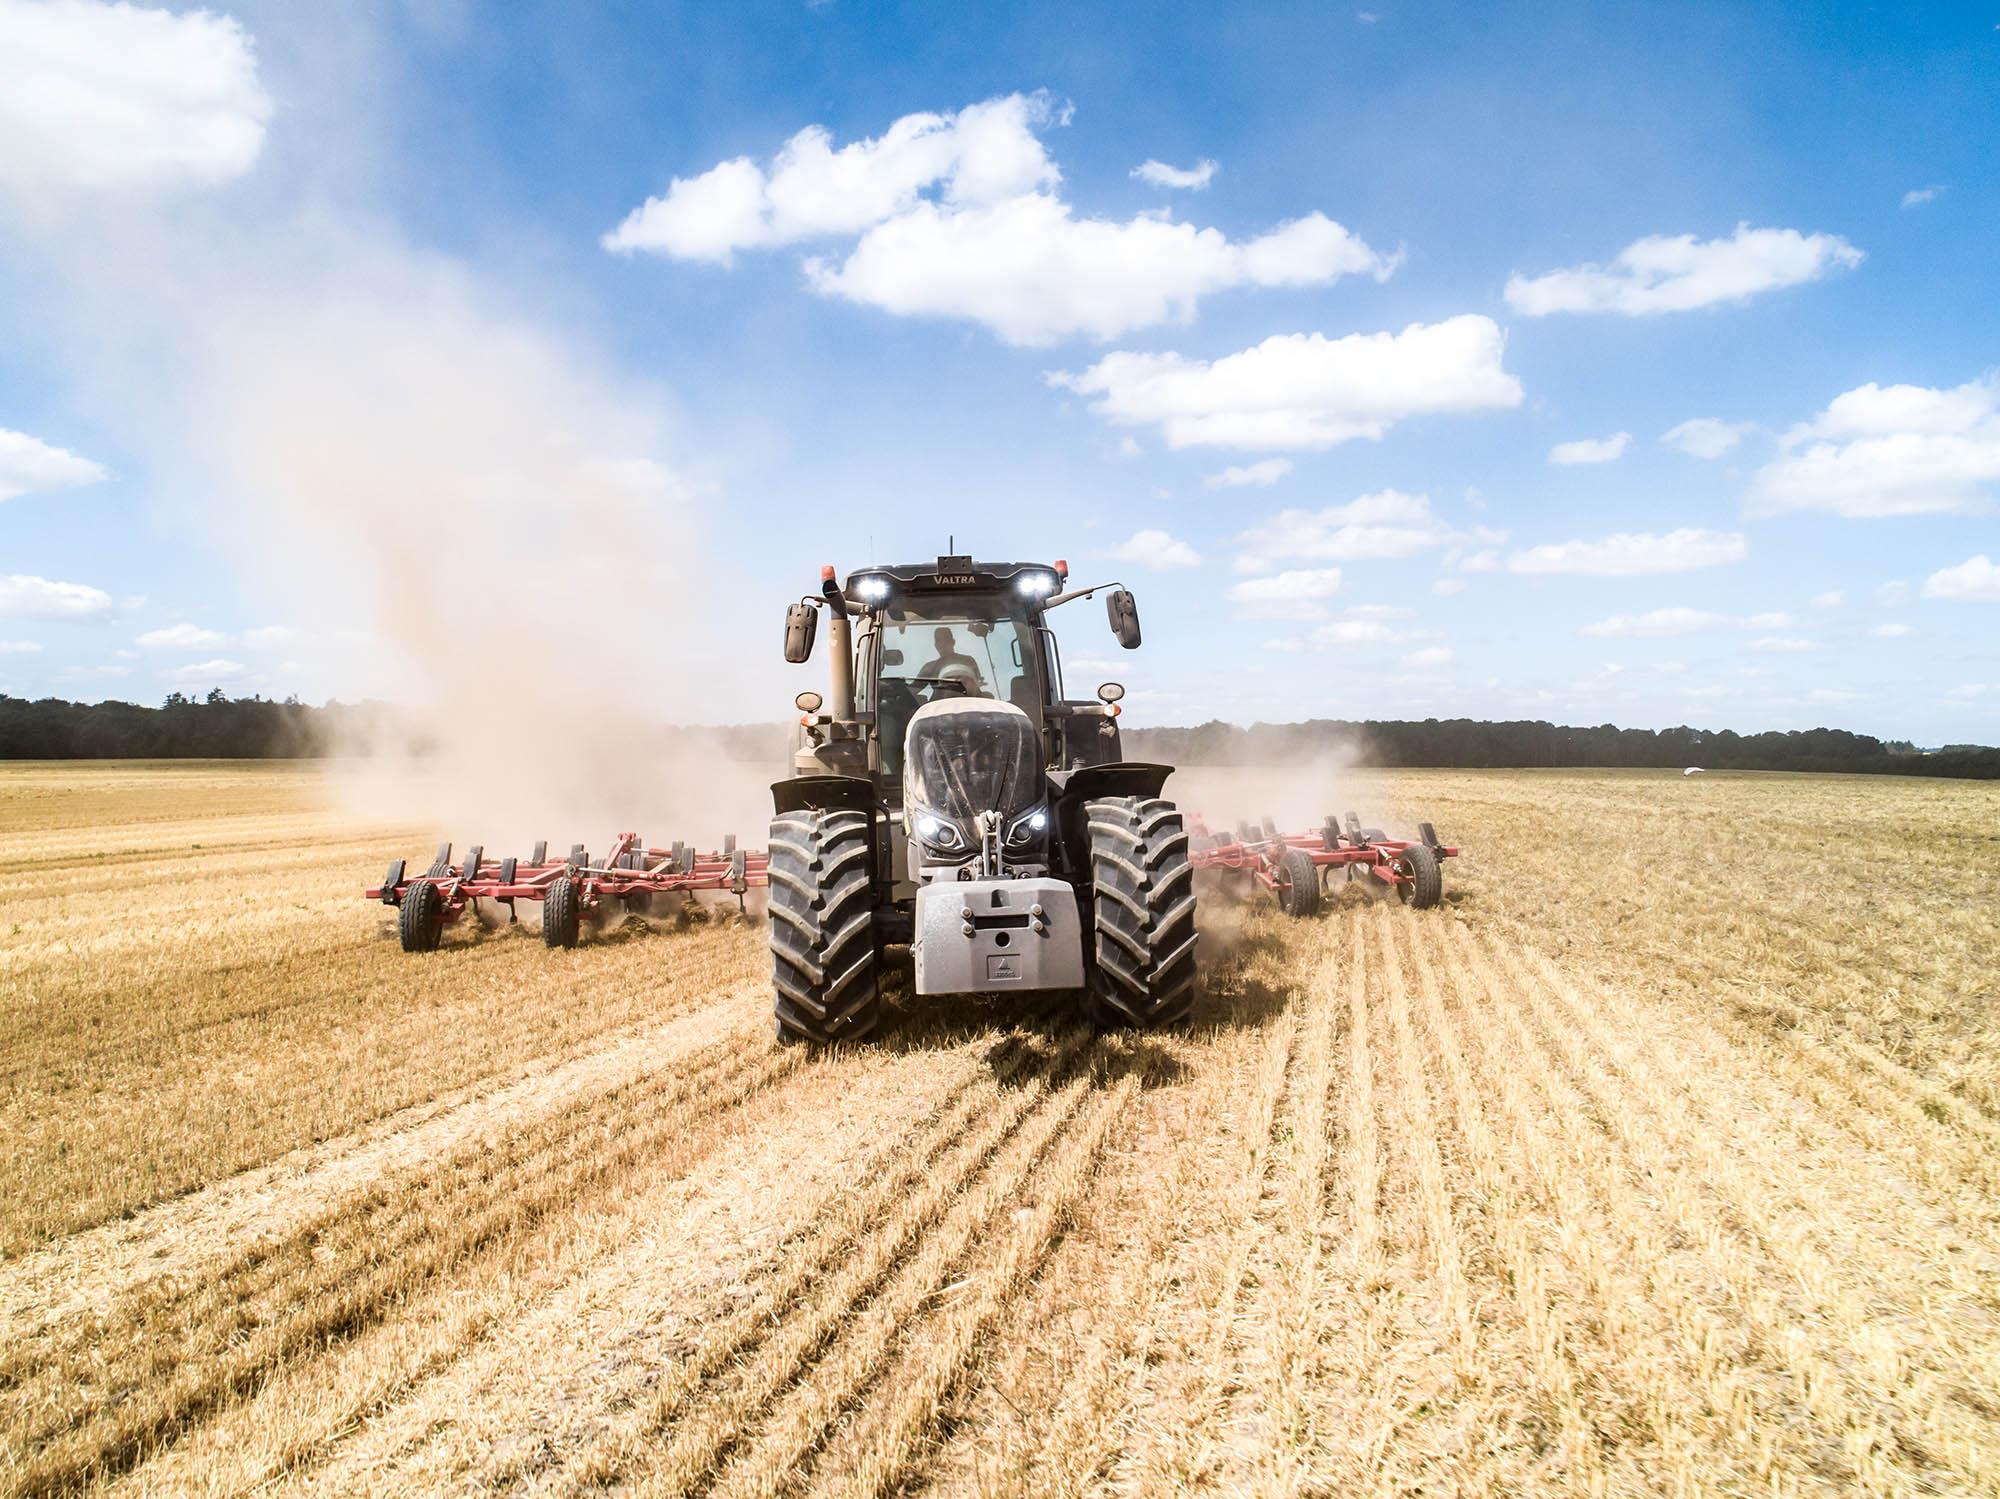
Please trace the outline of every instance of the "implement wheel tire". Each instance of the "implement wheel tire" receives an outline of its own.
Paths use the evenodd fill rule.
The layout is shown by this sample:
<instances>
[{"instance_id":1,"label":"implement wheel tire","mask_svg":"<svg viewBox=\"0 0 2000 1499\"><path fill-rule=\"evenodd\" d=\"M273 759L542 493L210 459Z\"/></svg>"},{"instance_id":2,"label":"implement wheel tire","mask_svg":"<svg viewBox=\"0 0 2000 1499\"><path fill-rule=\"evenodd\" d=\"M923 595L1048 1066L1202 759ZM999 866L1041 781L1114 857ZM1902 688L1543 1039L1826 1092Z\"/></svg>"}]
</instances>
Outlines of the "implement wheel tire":
<instances>
[{"instance_id":1,"label":"implement wheel tire","mask_svg":"<svg viewBox=\"0 0 2000 1499\"><path fill-rule=\"evenodd\" d=\"M1319 870L1309 854L1299 848L1289 848L1281 859L1279 870L1278 900L1281 911L1286 915L1298 918L1309 918L1318 914L1321 907L1322 892Z\"/></svg>"},{"instance_id":2,"label":"implement wheel tire","mask_svg":"<svg viewBox=\"0 0 2000 1499\"><path fill-rule=\"evenodd\" d=\"M577 943L580 925L580 899L576 881L566 875L557 877L546 889L542 902L542 931L545 944L551 948L574 948Z\"/></svg>"},{"instance_id":3,"label":"implement wheel tire","mask_svg":"<svg viewBox=\"0 0 2000 1499\"><path fill-rule=\"evenodd\" d=\"M1094 939L1088 953L1084 1014L1100 1028L1162 1029L1186 1021L1195 1001L1196 899L1187 837L1181 815L1172 803L1158 798L1120 798L1092 800L1085 806L1091 875L1091 923Z\"/></svg>"},{"instance_id":4,"label":"implement wheel tire","mask_svg":"<svg viewBox=\"0 0 2000 1499\"><path fill-rule=\"evenodd\" d=\"M1415 909L1430 909L1440 904L1442 897L1442 881L1440 863L1434 852L1422 843L1412 843L1396 858L1392 867L1408 879L1395 885L1396 891L1403 902Z\"/></svg>"},{"instance_id":5,"label":"implement wheel tire","mask_svg":"<svg viewBox=\"0 0 2000 1499\"><path fill-rule=\"evenodd\" d=\"M431 952L439 947L444 923L443 900L437 886L428 882L409 885L400 904L398 923L401 946L405 952Z\"/></svg>"},{"instance_id":6,"label":"implement wheel tire","mask_svg":"<svg viewBox=\"0 0 2000 1499\"><path fill-rule=\"evenodd\" d=\"M778 1040L822 1045L867 1039L876 1029L880 1016L870 815L856 809L801 811L782 814L771 823L769 839L769 939L773 962L774 1010Z\"/></svg>"}]
</instances>

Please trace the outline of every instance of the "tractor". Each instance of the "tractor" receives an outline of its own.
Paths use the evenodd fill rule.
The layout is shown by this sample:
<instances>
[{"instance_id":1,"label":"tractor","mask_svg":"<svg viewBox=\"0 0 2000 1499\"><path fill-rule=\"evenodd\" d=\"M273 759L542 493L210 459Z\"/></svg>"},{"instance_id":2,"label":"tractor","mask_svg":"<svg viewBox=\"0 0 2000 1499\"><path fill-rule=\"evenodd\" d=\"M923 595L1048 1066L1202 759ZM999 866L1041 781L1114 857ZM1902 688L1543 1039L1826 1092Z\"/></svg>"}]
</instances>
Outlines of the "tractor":
<instances>
[{"instance_id":1,"label":"tractor","mask_svg":"<svg viewBox=\"0 0 2000 1499\"><path fill-rule=\"evenodd\" d=\"M778 1039L819 1045L867 1039L879 1025L885 951L909 948L916 995L1075 991L1085 1019L1101 1027L1164 1028L1185 1021L1195 1001L1195 896L1189 838L1179 810L1161 794L1172 767L1125 760L1117 724L1124 687L1105 681L1089 699L1069 696L1049 613L1074 600L1103 595L1112 636L1127 650L1142 643L1134 595L1117 582L1071 588L1066 563L993 563L947 554L926 565L868 567L841 579L825 566L819 590L787 608L783 654L794 665L810 660L823 613L829 637L829 692L799 692L789 774L776 783L768 849L770 935Z\"/></svg>"}]
</instances>

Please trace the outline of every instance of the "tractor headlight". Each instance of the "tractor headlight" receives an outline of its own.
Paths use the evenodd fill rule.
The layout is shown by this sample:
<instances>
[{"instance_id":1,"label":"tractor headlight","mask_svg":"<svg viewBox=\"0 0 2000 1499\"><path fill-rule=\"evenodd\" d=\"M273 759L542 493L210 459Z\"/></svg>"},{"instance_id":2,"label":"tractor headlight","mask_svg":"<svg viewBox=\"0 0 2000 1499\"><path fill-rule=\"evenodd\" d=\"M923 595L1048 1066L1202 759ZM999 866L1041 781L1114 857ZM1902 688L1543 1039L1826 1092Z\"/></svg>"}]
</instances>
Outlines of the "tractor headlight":
<instances>
[{"instance_id":1,"label":"tractor headlight","mask_svg":"<svg viewBox=\"0 0 2000 1499\"><path fill-rule=\"evenodd\" d=\"M1046 808L1037 807L1015 819L1008 829L1005 840L1007 846L1014 848L1024 847L1040 840L1047 832L1049 820Z\"/></svg>"},{"instance_id":2,"label":"tractor headlight","mask_svg":"<svg viewBox=\"0 0 2000 1499\"><path fill-rule=\"evenodd\" d=\"M927 811L919 811L915 818L914 829L918 838L927 848L944 853L963 852L968 846L964 834L955 822Z\"/></svg>"},{"instance_id":3,"label":"tractor headlight","mask_svg":"<svg viewBox=\"0 0 2000 1499\"><path fill-rule=\"evenodd\" d=\"M1037 571L1023 574L1018 578L1016 586L1018 592L1029 597L1044 597L1054 592L1057 585L1057 579L1054 573Z\"/></svg>"},{"instance_id":4,"label":"tractor headlight","mask_svg":"<svg viewBox=\"0 0 2000 1499\"><path fill-rule=\"evenodd\" d=\"M887 598L890 592L890 579L880 575L867 575L856 580L853 590L857 598L866 603L877 603Z\"/></svg>"}]
</instances>

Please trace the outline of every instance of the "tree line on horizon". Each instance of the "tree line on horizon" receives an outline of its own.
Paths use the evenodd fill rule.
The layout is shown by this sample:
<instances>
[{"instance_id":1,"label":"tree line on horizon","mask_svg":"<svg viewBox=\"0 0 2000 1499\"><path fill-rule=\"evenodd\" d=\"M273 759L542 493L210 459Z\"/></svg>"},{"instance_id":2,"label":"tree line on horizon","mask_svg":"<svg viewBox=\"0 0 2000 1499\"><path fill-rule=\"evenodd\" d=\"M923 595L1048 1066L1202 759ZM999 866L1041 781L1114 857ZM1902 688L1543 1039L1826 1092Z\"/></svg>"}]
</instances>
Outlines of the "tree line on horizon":
<instances>
[{"instance_id":1,"label":"tree line on horizon","mask_svg":"<svg viewBox=\"0 0 2000 1499\"><path fill-rule=\"evenodd\" d=\"M1215 721L1188 727L1128 728L1123 735L1127 757L1187 766L1299 764L1322 758L1381 768L1686 768L1870 773L2000 779L2000 748L1966 744L1933 749L1830 728L1745 734L1680 727L1661 730L1557 725L1542 721L1486 721L1458 718L1237 724ZM199 699L174 692L157 708L118 702L80 704L52 698L33 700L0 694L0 759L310 758L368 749L420 754L433 747L396 707L378 702L313 706L292 699L228 698L218 687ZM781 724L708 726L698 730L724 758L782 764L786 730Z\"/></svg>"}]
</instances>

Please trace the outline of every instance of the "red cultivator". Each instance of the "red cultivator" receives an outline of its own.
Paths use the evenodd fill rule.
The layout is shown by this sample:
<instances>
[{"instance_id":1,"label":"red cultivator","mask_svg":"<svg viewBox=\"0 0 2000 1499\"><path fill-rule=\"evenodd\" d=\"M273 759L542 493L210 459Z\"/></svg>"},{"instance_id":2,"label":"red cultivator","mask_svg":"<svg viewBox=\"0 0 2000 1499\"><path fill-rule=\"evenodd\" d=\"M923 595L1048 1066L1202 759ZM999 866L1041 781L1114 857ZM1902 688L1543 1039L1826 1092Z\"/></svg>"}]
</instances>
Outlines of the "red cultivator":
<instances>
[{"instance_id":1,"label":"red cultivator","mask_svg":"<svg viewBox=\"0 0 2000 1499\"><path fill-rule=\"evenodd\" d=\"M1372 877L1394 889L1400 899L1418 910L1435 906L1442 900L1441 859L1457 856L1458 847L1441 845L1430 823L1421 823L1419 840L1391 839L1379 829L1363 829L1356 814L1348 812L1345 831L1330 813L1321 828L1308 833L1282 834L1268 817L1257 828L1243 822L1235 833L1211 831L1199 816L1189 817L1190 861L1197 871L1239 873L1259 887L1274 891L1285 914L1306 918L1317 913L1335 870L1344 870L1348 879Z\"/></svg>"},{"instance_id":2,"label":"red cultivator","mask_svg":"<svg viewBox=\"0 0 2000 1499\"><path fill-rule=\"evenodd\" d=\"M646 847L636 833L620 834L601 863L578 844L563 859L548 859L546 843L536 844L529 859L490 859L475 845L454 865L451 844L441 845L427 871L410 875L403 860L392 862L381 884L366 891L368 898L399 908L399 934L403 950L422 953L438 948L444 927L484 900L506 907L511 922L519 899L540 902L543 938L549 947L574 947L585 915L611 906L642 907L651 897L709 892L734 894L740 903L748 890L769 886L768 854L739 847L730 835L720 851L701 852L679 842L665 848ZM1199 814L1188 815L1189 858L1196 871L1241 876L1247 885L1274 892L1284 913L1304 918L1318 913L1336 869L1350 878L1372 878L1395 890L1400 899L1419 910L1437 905L1442 897L1440 860L1458 855L1458 848L1440 844L1430 823L1423 823L1417 840L1392 839L1378 829L1364 829L1350 811L1345 830L1332 815L1313 832L1282 834L1271 819L1238 825L1236 833L1211 831Z\"/></svg>"},{"instance_id":3,"label":"red cultivator","mask_svg":"<svg viewBox=\"0 0 2000 1499\"><path fill-rule=\"evenodd\" d=\"M708 891L734 893L740 904L747 890L768 885L768 861L765 853L738 848L732 834L719 852L700 852L678 842L667 848L647 848L636 833L623 833L602 861L594 863L582 845L575 845L564 859L549 860L545 843L536 843L529 859L486 859L482 847L472 846L458 866L451 862L451 844L441 845L428 871L407 875L405 860L392 862L380 886L368 889L368 897L399 908L399 934L404 951L434 951L446 926L483 898L506 907L512 922L516 900L540 901L544 941L551 947L574 947L584 915L614 901L636 907L651 897Z\"/></svg>"}]
</instances>

